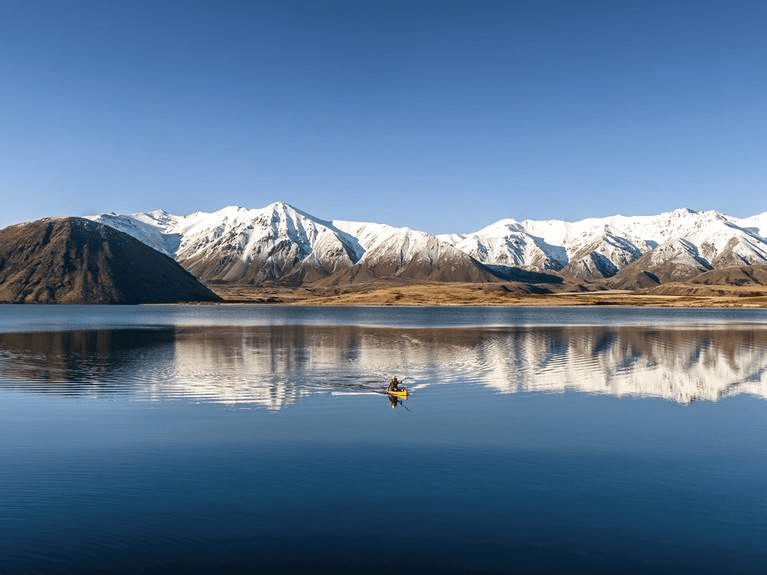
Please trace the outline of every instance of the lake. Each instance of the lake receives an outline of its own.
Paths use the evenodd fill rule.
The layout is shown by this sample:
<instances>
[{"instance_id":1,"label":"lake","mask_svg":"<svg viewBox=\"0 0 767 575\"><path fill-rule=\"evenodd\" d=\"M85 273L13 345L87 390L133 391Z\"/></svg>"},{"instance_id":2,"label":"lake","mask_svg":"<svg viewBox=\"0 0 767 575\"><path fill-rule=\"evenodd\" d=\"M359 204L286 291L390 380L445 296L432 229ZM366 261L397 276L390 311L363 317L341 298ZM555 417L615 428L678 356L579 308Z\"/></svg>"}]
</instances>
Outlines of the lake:
<instances>
[{"instance_id":1,"label":"lake","mask_svg":"<svg viewBox=\"0 0 767 575\"><path fill-rule=\"evenodd\" d=\"M677 310L619 308L318 308L231 306L0 306L0 573L390 573L765 573L767 559L767 310ZM382 393L390 375L403 377L412 394L403 402Z\"/></svg>"}]
</instances>

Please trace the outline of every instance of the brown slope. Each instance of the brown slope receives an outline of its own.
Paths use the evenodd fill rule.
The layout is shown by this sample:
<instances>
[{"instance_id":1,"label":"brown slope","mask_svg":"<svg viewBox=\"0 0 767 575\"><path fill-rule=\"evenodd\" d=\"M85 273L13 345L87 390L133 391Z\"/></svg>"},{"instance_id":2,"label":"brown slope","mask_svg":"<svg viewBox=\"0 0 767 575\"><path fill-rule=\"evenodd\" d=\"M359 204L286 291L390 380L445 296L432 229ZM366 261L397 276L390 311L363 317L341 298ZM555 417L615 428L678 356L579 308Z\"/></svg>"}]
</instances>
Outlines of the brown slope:
<instances>
[{"instance_id":1,"label":"brown slope","mask_svg":"<svg viewBox=\"0 0 767 575\"><path fill-rule=\"evenodd\" d=\"M715 269L701 274L691 279L691 283L697 284L714 285L724 285L739 286L754 285L767 286L767 265L743 265L745 266L730 267L722 269Z\"/></svg>"},{"instance_id":2,"label":"brown slope","mask_svg":"<svg viewBox=\"0 0 767 575\"><path fill-rule=\"evenodd\" d=\"M183 301L219 301L218 297L170 258L145 245L131 236L107 226L81 218L55 218L20 224L0 230L0 301L19 303L67 303L110 304L167 303Z\"/></svg>"}]
</instances>

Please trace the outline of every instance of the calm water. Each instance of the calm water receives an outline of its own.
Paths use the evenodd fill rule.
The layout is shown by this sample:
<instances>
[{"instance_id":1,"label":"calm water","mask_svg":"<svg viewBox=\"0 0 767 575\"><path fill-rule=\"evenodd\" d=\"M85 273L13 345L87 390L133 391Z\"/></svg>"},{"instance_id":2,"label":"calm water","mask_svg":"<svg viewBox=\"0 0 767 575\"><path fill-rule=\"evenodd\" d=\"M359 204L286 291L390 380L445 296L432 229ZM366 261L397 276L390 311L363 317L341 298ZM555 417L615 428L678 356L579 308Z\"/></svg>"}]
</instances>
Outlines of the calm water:
<instances>
[{"instance_id":1,"label":"calm water","mask_svg":"<svg viewBox=\"0 0 767 575\"><path fill-rule=\"evenodd\" d=\"M767 563L767 312L710 310L394 308L334 309L197 306L87 307L7 306L0 307L0 573L239 573L272 572L765 573ZM411 399L394 405L381 390L391 374L406 376Z\"/></svg>"}]
</instances>

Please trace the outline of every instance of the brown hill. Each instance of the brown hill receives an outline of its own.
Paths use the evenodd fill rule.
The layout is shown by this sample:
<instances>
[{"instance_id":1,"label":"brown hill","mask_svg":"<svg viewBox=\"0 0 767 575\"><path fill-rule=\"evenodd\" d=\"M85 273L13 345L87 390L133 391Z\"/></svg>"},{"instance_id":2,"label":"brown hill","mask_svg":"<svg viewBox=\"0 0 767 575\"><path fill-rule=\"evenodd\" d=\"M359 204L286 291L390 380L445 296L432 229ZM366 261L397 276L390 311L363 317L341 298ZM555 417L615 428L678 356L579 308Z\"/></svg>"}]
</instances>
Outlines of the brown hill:
<instances>
[{"instance_id":1,"label":"brown hill","mask_svg":"<svg viewBox=\"0 0 767 575\"><path fill-rule=\"evenodd\" d=\"M183 301L219 301L218 297L170 258L154 250L131 236L107 226L81 218L53 218L11 226L0 231L0 302L27 303L87 303L112 304L167 303Z\"/></svg>"},{"instance_id":2,"label":"brown hill","mask_svg":"<svg viewBox=\"0 0 767 575\"><path fill-rule=\"evenodd\" d=\"M746 265L742 266L711 270L700 274L684 282L672 282L658 286L648 291L648 293L657 295L712 296L726 296L743 298L764 297L767 293L767 265Z\"/></svg>"},{"instance_id":3,"label":"brown hill","mask_svg":"<svg viewBox=\"0 0 767 575\"><path fill-rule=\"evenodd\" d=\"M697 284L714 285L724 285L741 286L754 285L767 286L767 265L747 265L713 270L701 274L691 279L691 283Z\"/></svg>"}]
</instances>

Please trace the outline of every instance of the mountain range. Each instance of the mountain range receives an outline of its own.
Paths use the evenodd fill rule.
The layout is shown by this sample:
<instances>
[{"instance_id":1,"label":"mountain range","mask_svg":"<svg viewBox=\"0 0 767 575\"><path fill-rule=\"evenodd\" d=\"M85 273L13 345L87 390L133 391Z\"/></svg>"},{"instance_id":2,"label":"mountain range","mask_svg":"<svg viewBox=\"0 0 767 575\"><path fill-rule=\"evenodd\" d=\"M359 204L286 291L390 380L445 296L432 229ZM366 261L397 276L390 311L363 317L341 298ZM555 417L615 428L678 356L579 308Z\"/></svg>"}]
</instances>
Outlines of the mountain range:
<instances>
[{"instance_id":1,"label":"mountain range","mask_svg":"<svg viewBox=\"0 0 767 575\"><path fill-rule=\"evenodd\" d=\"M321 219L279 201L258 210L231 206L217 211L175 215L161 210L130 214L109 213L80 218L71 217L49 218L0 229L0 301L47 303L139 303L185 301L218 301L223 293L225 299L251 301L252 288L306 287L322 295L410 284L469 283L515 293L539 293L617 290L650 290L657 295L681 295L711 291L711 286L767 286L767 213L739 219L716 212L680 209L654 216L592 218L574 222L503 219L470 234L437 234L379 223Z\"/></svg>"},{"instance_id":2,"label":"mountain range","mask_svg":"<svg viewBox=\"0 0 767 575\"><path fill-rule=\"evenodd\" d=\"M710 272L725 270L723 284L736 268L748 266L759 273L736 274L740 283L763 283L762 266L767 266L767 213L740 219L717 212L680 209L653 216L591 218L574 222L503 219L470 234L436 234L378 223L320 219L280 201L258 209L227 207L217 211L175 215L161 210L134 214L99 214L89 218L124 232L172 258L204 283L236 283L256 285L357 285L375 282L485 282L514 281L547 286L551 289L639 289L677 281L693 281L699 275L709 273L707 283L714 283Z\"/></svg>"}]
</instances>

